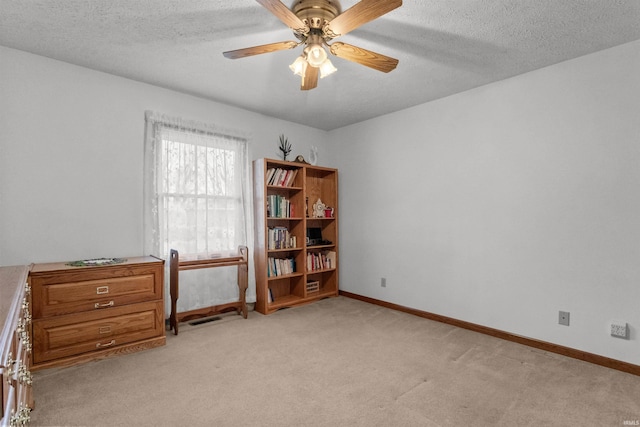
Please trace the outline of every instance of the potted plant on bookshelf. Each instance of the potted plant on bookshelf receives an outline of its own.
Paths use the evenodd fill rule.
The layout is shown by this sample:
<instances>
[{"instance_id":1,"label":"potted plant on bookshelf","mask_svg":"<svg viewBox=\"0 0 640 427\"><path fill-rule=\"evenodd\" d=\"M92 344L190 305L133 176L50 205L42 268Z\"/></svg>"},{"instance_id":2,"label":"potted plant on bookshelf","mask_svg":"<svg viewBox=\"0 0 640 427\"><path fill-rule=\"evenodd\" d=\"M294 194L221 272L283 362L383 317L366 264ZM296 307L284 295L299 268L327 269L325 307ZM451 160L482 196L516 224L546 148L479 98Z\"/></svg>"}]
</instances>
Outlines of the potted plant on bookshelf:
<instances>
[{"instance_id":1,"label":"potted plant on bookshelf","mask_svg":"<svg viewBox=\"0 0 640 427\"><path fill-rule=\"evenodd\" d=\"M291 152L292 148L291 144L288 142L288 138L285 137L282 133L279 138L280 142L279 149L283 154L283 160L286 161L287 159L288 154Z\"/></svg>"}]
</instances>

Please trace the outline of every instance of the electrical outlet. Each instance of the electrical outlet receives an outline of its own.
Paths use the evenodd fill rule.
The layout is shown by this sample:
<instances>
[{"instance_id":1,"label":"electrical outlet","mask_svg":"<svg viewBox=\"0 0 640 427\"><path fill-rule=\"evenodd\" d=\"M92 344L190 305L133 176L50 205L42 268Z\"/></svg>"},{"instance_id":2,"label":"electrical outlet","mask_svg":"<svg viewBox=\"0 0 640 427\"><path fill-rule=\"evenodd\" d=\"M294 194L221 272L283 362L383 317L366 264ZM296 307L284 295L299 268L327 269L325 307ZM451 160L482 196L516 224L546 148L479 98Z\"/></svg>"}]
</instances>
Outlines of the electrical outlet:
<instances>
[{"instance_id":1,"label":"electrical outlet","mask_svg":"<svg viewBox=\"0 0 640 427\"><path fill-rule=\"evenodd\" d=\"M386 287L386 278L382 277L381 280L381 287Z\"/></svg>"},{"instance_id":2,"label":"electrical outlet","mask_svg":"<svg viewBox=\"0 0 640 427\"><path fill-rule=\"evenodd\" d=\"M558 323L561 325L569 326L570 322L570 313L568 312L563 311L559 311L559 318Z\"/></svg>"},{"instance_id":3,"label":"electrical outlet","mask_svg":"<svg viewBox=\"0 0 640 427\"><path fill-rule=\"evenodd\" d=\"M627 324L626 322L618 321L613 321L611 324L611 336L626 339L628 339L629 335L628 333L629 329Z\"/></svg>"}]
</instances>

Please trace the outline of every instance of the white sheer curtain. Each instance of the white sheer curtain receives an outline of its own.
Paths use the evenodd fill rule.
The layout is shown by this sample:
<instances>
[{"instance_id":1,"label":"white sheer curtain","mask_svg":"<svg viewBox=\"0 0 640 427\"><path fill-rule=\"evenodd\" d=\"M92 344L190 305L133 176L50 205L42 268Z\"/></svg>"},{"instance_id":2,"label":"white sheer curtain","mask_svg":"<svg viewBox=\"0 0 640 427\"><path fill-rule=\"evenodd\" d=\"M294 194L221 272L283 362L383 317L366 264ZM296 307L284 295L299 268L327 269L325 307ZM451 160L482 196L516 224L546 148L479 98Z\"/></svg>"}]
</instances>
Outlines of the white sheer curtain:
<instances>
[{"instance_id":1,"label":"white sheer curtain","mask_svg":"<svg viewBox=\"0 0 640 427\"><path fill-rule=\"evenodd\" d=\"M177 249L181 255L193 254L224 255L237 252L238 245L247 245L251 257L253 237L250 174L247 138L237 132L220 129L211 125L169 117L148 111L146 115L144 179L144 220L145 252L164 258L168 268L169 249ZM238 297L236 266L180 272L180 297L178 301L178 312L236 301ZM251 259L247 301L255 302L255 278ZM166 311L169 312L168 274L165 274Z\"/></svg>"}]
</instances>

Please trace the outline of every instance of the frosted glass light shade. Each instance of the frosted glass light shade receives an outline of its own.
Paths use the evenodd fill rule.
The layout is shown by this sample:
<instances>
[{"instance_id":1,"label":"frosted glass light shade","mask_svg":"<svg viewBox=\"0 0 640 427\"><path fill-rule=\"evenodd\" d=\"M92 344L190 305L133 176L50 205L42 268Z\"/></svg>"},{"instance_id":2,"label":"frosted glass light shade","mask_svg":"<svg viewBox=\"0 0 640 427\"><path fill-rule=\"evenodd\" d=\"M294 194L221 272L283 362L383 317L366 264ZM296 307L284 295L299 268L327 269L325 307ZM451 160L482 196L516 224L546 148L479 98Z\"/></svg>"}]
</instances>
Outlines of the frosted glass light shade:
<instances>
[{"instance_id":1,"label":"frosted glass light shade","mask_svg":"<svg viewBox=\"0 0 640 427\"><path fill-rule=\"evenodd\" d=\"M296 75L298 75L304 78L306 70L307 65L307 61L301 56L299 56L289 67L293 72Z\"/></svg>"},{"instance_id":2,"label":"frosted glass light shade","mask_svg":"<svg viewBox=\"0 0 640 427\"><path fill-rule=\"evenodd\" d=\"M328 58L321 64L320 68L319 66L320 72L320 78L323 78L333 73L338 70L335 67Z\"/></svg>"},{"instance_id":3,"label":"frosted glass light shade","mask_svg":"<svg viewBox=\"0 0 640 427\"><path fill-rule=\"evenodd\" d=\"M321 45L317 44L310 44L307 49L307 61L311 66L316 67L320 67L327 58L327 53Z\"/></svg>"}]
</instances>

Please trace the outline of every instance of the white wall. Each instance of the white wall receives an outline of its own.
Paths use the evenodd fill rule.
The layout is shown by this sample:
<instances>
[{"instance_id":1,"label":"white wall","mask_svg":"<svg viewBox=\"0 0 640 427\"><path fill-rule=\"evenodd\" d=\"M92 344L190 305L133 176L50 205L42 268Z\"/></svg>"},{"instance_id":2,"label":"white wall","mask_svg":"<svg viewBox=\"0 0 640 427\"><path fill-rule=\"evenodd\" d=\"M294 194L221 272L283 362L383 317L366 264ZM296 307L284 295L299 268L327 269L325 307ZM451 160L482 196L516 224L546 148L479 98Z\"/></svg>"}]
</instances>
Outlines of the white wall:
<instances>
[{"instance_id":1,"label":"white wall","mask_svg":"<svg viewBox=\"0 0 640 427\"><path fill-rule=\"evenodd\" d=\"M308 155L310 144L320 147L320 164L340 167L341 289L634 363L639 365L640 291L640 119L640 42L635 42L332 132L325 132L56 61L0 47L0 265L142 254L142 151L145 109L217 124L251 133L252 158L277 157L277 136L284 132L294 144L294 154ZM607 336L610 319L629 321L633 333L629 342ZM571 311L571 327L557 326L557 310ZM380 288L380 277L387 277L387 288Z\"/></svg>"},{"instance_id":2,"label":"white wall","mask_svg":"<svg viewBox=\"0 0 640 427\"><path fill-rule=\"evenodd\" d=\"M260 115L236 108L18 51L0 47L0 188L0 266L101 257L143 255L142 202L144 111L149 110L239 130L250 135L252 159L263 157L279 158L278 137L283 132L293 144L293 154L308 156L310 145L319 146L319 158L327 158L325 147L326 132Z\"/></svg>"},{"instance_id":3,"label":"white wall","mask_svg":"<svg viewBox=\"0 0 640 427\"><path fill-rule=\"evenodd\" d=\"M340 171L340 286L343 290L634 363L640 364L639 330L640 272L640 40L416 107L331 132ZM632 325L630 341L609 337L610 320L621 319ZM571 327L558 325L558 310L571 312ZM387 288L380 287L381 277L387 278Z\"/></svg>"}]
</instances>

